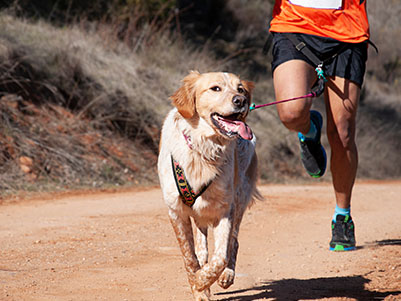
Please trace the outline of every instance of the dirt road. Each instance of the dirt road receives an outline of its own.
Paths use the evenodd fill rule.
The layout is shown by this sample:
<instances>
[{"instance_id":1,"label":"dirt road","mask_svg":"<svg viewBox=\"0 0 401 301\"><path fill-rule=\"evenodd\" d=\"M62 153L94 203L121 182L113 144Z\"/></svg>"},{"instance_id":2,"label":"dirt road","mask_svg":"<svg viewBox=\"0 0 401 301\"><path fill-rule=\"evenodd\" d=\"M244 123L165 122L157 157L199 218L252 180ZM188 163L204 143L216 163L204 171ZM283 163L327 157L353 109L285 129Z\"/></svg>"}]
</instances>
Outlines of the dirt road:
<instances>
[{"instance_id":1,"label":"dirt road","mask_svg":"<svg viewBox=\"0 0 401 301\"><path fill-rule=\"evenodd\" d=\"M192 300L181 256L161 198L160 190L156 188L124 192L75 194L62 197L57 196L14 202L3 202L0 206L0 300ZM356 235L359 246L356 251L344 253L328 252L328 244L330 237L330 220L333 208L333 195L331 186L324 184L291 186L281 185L259 187L267 200L255 204L245 215L241 230L236 283L225 292L216 285L212 286L213 300L401 300L401 182L356 183L352 210L356 228Z\"/></svg>"}]
</instances>

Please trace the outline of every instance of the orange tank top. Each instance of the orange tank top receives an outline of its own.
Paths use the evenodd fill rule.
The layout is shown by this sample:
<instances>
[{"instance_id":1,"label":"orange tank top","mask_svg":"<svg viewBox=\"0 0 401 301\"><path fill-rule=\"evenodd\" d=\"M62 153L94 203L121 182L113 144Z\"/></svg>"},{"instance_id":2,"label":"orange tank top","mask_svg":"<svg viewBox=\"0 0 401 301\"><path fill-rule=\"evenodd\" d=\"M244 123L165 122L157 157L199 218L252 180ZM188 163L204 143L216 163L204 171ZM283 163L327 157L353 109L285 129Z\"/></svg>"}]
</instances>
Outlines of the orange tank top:
<instances>
[{"instance_id":1,"label":"orange tank top","mask_svg":"<svg viewBox=\"0 0 401 301\"><path fill-rule=\"evenodd\" d=\"M273 18L270 25L270 31L275 32L286 32L303 33L332 38L343 42L356 43L362 42L369 39L369 26L366 8L366 0L276 0L273 12Z\"/></svg>"}]
</instances>

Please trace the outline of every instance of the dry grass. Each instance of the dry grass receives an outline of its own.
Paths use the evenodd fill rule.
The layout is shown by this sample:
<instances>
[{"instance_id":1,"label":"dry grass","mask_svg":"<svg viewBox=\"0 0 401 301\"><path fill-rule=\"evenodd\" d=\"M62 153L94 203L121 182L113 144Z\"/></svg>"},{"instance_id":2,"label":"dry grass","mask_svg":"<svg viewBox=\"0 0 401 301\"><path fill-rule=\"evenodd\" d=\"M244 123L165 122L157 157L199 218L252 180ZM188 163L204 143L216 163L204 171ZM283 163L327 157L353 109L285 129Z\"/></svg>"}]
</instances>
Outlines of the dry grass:
<instances>
[{"instance_id":1,"label":"dry grass","mask_svg":"<svg viewBox=\"0 0 401 301\"><path fill-rule=\"evenodd\" d=\"M92 186L97 187L112 183L116 185L123 185L129 181L139 184L153 183L152 174L146 168L147 160L156 160L155 152L117 136L110 130L98 128L93 120L82 118L57 105L51 104L39 107L12 94L1 98L0 107L1 111L0 158L0 190L5 194L19 190L31 190L64 189L70 187ZM135 177L138 173L142 177Z\"/></svg>"},{"instance_id":2,"label":"dry grass","mask_svg":"<svg viewBox=\"0 0 401 301\"><path fill-rule=\"evenodd\" d=\"M371 27L371 40L376 44L379 49L379 54L376 54L372 46L369 54L368 73L371 77L391 84L396 91L401 92L401 88L399 86L401 75L401 55L400 51L401 47L401 20L400 16L401 12L401 5L400 1L394 0L384 0L382 1L369 1L368 6L369 20Z\"/></svg>"},{"instance_id":3,"label":"dry grass","mask_svg":"<svg viewBox=\"0 0 401 301\"><path fill-rule=\"evenodd\" d=\"M210 56L186 46L181 41L173 42L168 32L160 33L151 46L145 49L140 48L135 52L104 26L83 30L80 24L69 28L59 29L41 21L33 23L2 14L0 18L0 87L2 112L0 125L2 134L0 138L1 184L2 193L18 190L49 189L77 186L121 185L135 183L156 183L155 166L160 126L164 116L170 108L168 97L178 86L181 78L191 69L203 71L221 68ZM29 171L23 172L21 157L28 157L32 162ZM177 60L177 53L189 61Z\"/></svg>"}]
</instances>

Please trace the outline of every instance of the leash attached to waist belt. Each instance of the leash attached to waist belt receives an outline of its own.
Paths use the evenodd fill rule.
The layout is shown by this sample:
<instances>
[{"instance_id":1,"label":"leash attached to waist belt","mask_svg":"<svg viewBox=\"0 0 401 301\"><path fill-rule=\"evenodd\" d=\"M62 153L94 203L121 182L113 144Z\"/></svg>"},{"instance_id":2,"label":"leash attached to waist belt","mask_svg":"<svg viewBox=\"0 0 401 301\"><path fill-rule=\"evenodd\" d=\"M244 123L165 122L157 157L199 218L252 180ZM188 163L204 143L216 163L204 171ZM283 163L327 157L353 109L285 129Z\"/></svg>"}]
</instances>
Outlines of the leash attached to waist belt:
<instances>
[{"instance_id":1,"label":"leash attached to waist belt","mask_svg":"<svg viewBox=\"0 0 401 301\"><path fill-rule=\"evenodd\" d=\"M315 95L311 97L317 97L321 95L324 91L325 83L327 80L324 75L323 68L324 61L323 61L318 58L307 46L304 42L298 40L296 36L292 34L284 34L294 45L296 49L304 54L307 58L313 62L316 67L315 69L318 78L317 87L310 92ZM341 49L328 59L326 61L334 59L343 49L343 46Z\"/></svg>"},{"instance_id":2,"label":"leash attached to waist belt","mask_svg":"<svg viewBox=\"0 0 401 301\"><path fill-rule=\"evenodd\" d=\"M262 107L269 106L290 101L295 100L309 98L315 98L320 96L324 92L326 79L324 75L323 68L324 63L333 59L344 50L348 46L343 45L336 53L327 59L323 61L318 58L307 46L305 42L300 41L295 34L291 33L284 33L283 35L292 42L296 49L301 52L316 66L315 70L317 73L318 80L311 92L308 94L298 97L276 101L269 103L258 105L252 103L250 107L250 111ZM263 53L266 54L272 43L273 39L272 33L271 35L270 33L263 48ZM367 40L368 45L369 44L373 46L377 54L379 52L377 47L371 40Z\"/></svg>"},{"instance_id":3,"label":"leash attached to waist belt","mask_svg":"<svg viewBox=\"0 0 401 301\"><path fill-rule=\"evenodd\" d=\"M258 105L253 103L250 107L250 111L259 108L273 105L290 101L300 99L311 98L315 98L320 96L324 91L325 87L325 83L327 80L324 75L323 68L323 61L318 58L307 46L304 42L300 41L294 34L289 33L284 36L289 39L294 45L297 50L301 52L316 66L315 70L317 74L318 80L316 84L314 89L309 93L305 95L298 97L276 101L269 103ZM329 59L332 59L340 53L342 49L334 55Z\"/></svg>"}]
</instances>

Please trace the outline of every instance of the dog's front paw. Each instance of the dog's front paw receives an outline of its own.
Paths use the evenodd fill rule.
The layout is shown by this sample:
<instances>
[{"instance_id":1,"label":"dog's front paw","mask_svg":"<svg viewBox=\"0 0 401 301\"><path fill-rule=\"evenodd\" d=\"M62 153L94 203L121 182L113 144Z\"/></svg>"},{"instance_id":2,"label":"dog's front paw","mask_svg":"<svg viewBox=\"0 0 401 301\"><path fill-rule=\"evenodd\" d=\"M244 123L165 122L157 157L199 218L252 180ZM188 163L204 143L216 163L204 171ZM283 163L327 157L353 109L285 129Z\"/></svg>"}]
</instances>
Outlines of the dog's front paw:
<instances>
[{"instance_id":1,"label":"dog's front paw","mask_svg":"<svg viewBox=\"0 0 401 301\"><path fill-rule=\"evenodd\" d=\"M218 280L218 285L223 288L226 289L231 286L234 283L235 271L229 268L225 268L223 272L220 276Z\"/></svg>"},{"instance_id":2,"label":"dog's front paw","mask_svg":"<svg viewBox=\"0 0 401 301\"><path fill-rule=\"evenodd\" d=\"M202 291L198 291L194 289L193 292L193 296L194 294L195 301L209 301L210 299L210 288L208 288Z\"/></svg>"}]
</instances>

